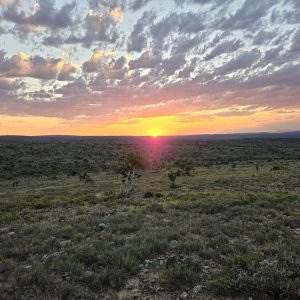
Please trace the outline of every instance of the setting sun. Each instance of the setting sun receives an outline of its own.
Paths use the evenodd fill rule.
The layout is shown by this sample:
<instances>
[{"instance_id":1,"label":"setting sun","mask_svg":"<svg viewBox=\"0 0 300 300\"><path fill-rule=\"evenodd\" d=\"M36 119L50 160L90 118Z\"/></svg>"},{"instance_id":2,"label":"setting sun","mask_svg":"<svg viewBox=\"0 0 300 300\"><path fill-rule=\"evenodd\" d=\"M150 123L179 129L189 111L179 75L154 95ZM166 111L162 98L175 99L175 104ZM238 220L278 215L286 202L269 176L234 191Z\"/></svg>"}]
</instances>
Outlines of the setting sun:
<instances>
[{"instance_id":1,"label":"setting sun","mask_svg":"<svg viewBox=\"0 0 300 300\"><path fill-rule=\"evenodd\" d=\"M147 132L147 135L153 137L151 138L156 138L160 136L161 134L161 130L158 128L154 128L150 130Z\"/></svg>"}]
</instances>

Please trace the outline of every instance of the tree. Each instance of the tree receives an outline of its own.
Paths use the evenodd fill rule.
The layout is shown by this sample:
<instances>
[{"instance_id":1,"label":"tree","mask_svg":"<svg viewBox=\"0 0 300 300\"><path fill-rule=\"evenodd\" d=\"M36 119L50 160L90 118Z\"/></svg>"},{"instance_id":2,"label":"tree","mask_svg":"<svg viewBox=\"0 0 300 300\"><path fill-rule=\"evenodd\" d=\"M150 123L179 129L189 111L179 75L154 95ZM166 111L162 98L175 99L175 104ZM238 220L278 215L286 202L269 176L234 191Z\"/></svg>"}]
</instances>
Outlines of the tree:
<instances>
[{"instance_id":1,"label":"tree","mask_svg":"<svg viewBox=\"0 0 300 300\"><path fill-rule=\"evenodd\" d=\"M120 161L117 166L116 169L118 173L122 175L122 179L120 187L120 197L129 197L134 191L136 180L138 176L137 171L139 169L143 169L144 167L142 156L139 152L131 152L129 153L128 153L124 160ZM127 184L127 189L128 190L124 191L124 185Z\"/></svg>"},{"instance_id":2,"label":"tree","mask_svg":"<svg viewBox=\"0 0 300 300\"><path fill-rule=\"evenodd\" d=\"M167 175L171 182L171 188L175 188L175 181L177 177L181 175L181 171L179 170L176 171L172 170L173 171L168 171Z\"/></svg>"}]
</instances>

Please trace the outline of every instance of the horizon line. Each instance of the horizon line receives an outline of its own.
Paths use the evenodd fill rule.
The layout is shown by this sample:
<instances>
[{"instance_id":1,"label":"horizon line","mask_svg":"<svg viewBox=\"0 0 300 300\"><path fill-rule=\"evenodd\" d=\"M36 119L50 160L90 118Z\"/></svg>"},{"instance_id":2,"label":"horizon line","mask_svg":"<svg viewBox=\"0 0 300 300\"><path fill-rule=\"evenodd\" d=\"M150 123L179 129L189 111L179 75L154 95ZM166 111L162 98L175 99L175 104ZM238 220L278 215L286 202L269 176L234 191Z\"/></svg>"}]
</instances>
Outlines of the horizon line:
<instances>
[{"instance_id":1,"label":"horizon line","mask_svg":"<svg viewBox=\"0 0 300 300\"><path fill-rule=\"evenodd\" d=\"M265 131L249 132L245 132L223 133L209 133L189 134L167 135L160 135L157 137L189 137L206 136L227 135L241 135L262 134L288 134L299 133L300 135L300 130L291 130L289 131ZM8 134L4 135L0 135L0 137L54 137L141 137L151 137L151 135L88 135L66 134L36 135L23 135L11 134Z\"/></svg>"}]
</instances>

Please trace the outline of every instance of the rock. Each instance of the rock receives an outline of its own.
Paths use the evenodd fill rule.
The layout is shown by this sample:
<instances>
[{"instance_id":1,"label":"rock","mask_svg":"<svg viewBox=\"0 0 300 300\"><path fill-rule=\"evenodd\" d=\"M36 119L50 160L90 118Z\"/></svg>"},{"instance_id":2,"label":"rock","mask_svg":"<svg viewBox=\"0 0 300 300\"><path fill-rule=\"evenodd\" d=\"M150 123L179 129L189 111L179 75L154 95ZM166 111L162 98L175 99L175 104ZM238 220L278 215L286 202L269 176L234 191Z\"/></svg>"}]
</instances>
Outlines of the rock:
<instances>
[{"instance_id":1,"label":"rock","mask_svg":"<svg viewBox=\"0 0 300 300\"><path fill-rule=\"evenodd\" d=\"M42 261L46 261L51 258L55 257L59 257L61 255L65 254L65 251L60 251L58 252L50 253L43 256L41 260Z\"/></svg>"},{"instance_id":2,"label":"rock","mask_svg":"<svg viewBox=\"0 0 300 300\"><path fill-rule=\"evenodd\" d=\"M100 223L99 225L98 223L98 227L102 230L104 230L108 228L108 225L104 223Z\"/></svg>"},{"instance_id":3,"label":"rock","mask_svg":"<svg viewBox=\"0 0 300 300\"><path fill-rule=\"evenodd\" d=\"M86 277L90 277L95 273L91 271L90 271L86 271L84 276Z\"/></svg>"},{"instance_id":4,"label":"rock","mask_svg":"<svg viewBox=\"0 0 300 300\"><path fill-rule=\"evenodd\" d=\"M174 266L177 261L177 256L175 255L171 255L173 256L168 257L166 261L166 269L169 269L170 266Z\"/></svg>"},{"instance_id":5,"label":"rock","mask_svg":"<svg viewBox=\"0 0 300 300\"><path fill-rule=\"evenodd\" d=\"M188 299L188 294L185 292L184 292L180 295L179 299L180 297L180 300L183 300Z\"/></svg>"},{"instance_id":6,"label":"rock","mask_svg":"<svg viewBox=\"0 0 300 300\"><path fill-rule=\"evenodd\" d=\"M31 265L28 265L24 266L24 269L31 269L33 267Z\"/></svg>"},{"instance_id":7,"label":"rock","mask_svg":"<svg viewBox=\"0 0 300 300\"><path fill-rule=\"evenodd\" d=\"M71 244L71 240L62 240L64 241L59 241L59 244L64 247L69 244Z\"/></svg>"},{"instance_id":8,"label":"rock","mask_svg":"<svg viewBox=\"0 0 300 300\"><path fill-rule=\"evenodd\" d=\"M294 234L295 233L299 235L300 235L300 228L295 228L294 230Z\"/></svg>"},{"instance_id":9,"label":"rock","mask_svg":"<svg viewBox=\"0 0 300 300\"><path fill-rule=\"evenodd\" d=\"M158 293L161 289L160 285L158 284L154 284L156 285L150 285L149 288L153 293Z\"/></svg>"},{"instance_id":10,"label":"rock","mask_svg":"<svg viewBox=\"0 0 300 300\"><path fill-rule=\"evenodd\" d=\"M176 247L178 243L178 241L176 240L171 240L169 243L171 248L176 248Z\"/></svg>"},{"instance_id":11,"label":"rock","mask_svg":"<svg viewBox=\"0 0 300 300\"><path fill-rule=\"evenodd\" d=\"M144 265L144 266L146 269L150 268L150 267L152 263L152 261L150 260L145 260Z\"/></svg>"},{"instance_id":12,"label":"rock","mask_svg":"<svg viewBox=\"0 0 300 300\"><path fill-rule=\"evenodd\" d=\"M194 294L197 294L201 292L203 288L203 286L201 285L197 285L192 289L194 290L192 290Z\"/></svg>"}]
</instances>

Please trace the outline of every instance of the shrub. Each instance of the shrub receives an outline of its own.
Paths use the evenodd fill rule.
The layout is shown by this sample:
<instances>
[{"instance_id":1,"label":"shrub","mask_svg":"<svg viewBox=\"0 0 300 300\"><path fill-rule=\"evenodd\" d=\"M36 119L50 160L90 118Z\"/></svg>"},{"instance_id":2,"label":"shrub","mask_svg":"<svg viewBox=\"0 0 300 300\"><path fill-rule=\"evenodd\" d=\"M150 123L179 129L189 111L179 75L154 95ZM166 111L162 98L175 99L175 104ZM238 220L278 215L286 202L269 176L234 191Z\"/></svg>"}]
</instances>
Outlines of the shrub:
<instances>
[{"instance_id":1,"label":"shrub","mask_svg":"<svg viewBox=\"0 0 300 300\"><path fill-rule=\"evenodd\" d=\"M168 177L171 182L171 188L175 188L175 181L177 177L181 175L181 171L179 170L175 171L169 171L167 174Z\"/></svg>"},{"instance_id":2,"label":"shrub","mask_svg":"<svg viewBox=\"0 0 300 300\"><path fill-rule=\"evenodd\" d=\"M154 196L155 195L151 192L148 191L144 193L144 198L153 198Z\"/></svg>"},{"instance_id":3,"label":"shrub","mask_svg":"<svg viewBox=\"0 0 300 300\"><path fill-rule=\"evenodd\" d=\"M180 287L181 289L186 286L188 287L192 287L198 280L198 272L189 266L188 266L184 264L177 263L175 266L163 271L162 274L161 278L161 282L170 288L174 288L176 289Z\"/></svg>"}]
</instances>

